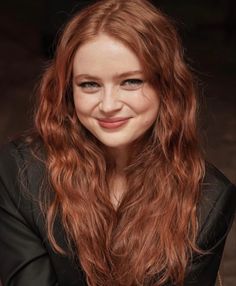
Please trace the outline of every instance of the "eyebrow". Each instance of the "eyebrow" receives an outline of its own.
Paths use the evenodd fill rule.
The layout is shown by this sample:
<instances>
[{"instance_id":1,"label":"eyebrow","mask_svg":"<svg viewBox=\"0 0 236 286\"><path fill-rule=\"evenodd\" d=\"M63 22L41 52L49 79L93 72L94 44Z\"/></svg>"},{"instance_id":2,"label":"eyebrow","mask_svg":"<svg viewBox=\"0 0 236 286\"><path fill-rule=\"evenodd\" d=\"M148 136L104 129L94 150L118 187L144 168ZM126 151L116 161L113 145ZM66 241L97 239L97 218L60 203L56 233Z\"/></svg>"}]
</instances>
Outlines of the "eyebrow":
<instances>
[{"instance_id":1,"label":"eyebrow","mask_svg":"<svg viewBox=\"0 0 236 286\"><path fill-rule=\"evenodd\" d=\"M114 76L114 79L118 79L127 77L137 75L143 74L143 71L141 70L137 70L135 71L130 71L119 74ZM77 80L83 77L83 78L87 78L95 80L99 80L99 77L94 76L89 74L78 74L73 78L76 80Z\"/></svg>"}]
</instances>

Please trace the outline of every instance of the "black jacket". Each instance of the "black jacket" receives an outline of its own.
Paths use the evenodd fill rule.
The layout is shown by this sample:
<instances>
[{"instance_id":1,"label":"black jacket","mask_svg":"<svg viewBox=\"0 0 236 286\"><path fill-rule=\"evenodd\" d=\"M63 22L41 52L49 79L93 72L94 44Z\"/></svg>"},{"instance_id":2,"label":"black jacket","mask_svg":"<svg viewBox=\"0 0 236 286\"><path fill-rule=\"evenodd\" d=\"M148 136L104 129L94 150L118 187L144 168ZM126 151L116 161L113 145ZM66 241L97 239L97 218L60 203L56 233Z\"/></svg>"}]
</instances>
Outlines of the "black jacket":
<instances>
[{"instance_id":1,"label":"black jacket","mask_svg":"<svg viewBox=\"0 0 236 286\"><path fill-rule=\"evenodd\" d=\"M42 162L33 158L29 151L21 141L15 141L4 146L0 153L0 276L4 286L50 286L54 285L67 286L79 286L86 285L85 275L78 261L76 265L69 256L62 256L53 251L47 239L44 221L38 205L38 196L42 180L45 175L45 169ZM195 258L189 267L189 271L184 286L214 286L226 238L232 223L236 205L236 188L214 167L208 166L202 189L200 204L198 208L199 224L198 245L202 248L211 250L210 254ZM59 219L55 227L57 241L63 248L68 249ZM30 192L24 192L24 187L30 190ZM22 179L26 176L27 180Z\"/></svg>"}]
</instances>

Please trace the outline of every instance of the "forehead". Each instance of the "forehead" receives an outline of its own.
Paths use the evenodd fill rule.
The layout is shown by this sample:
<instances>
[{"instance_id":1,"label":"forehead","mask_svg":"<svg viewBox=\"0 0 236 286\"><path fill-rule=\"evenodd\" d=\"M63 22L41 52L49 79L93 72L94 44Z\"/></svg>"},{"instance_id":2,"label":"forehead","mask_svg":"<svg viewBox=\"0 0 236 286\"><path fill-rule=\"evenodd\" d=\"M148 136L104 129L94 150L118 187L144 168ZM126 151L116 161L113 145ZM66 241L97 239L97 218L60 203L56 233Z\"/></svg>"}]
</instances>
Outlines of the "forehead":
<instances>
[{"instance_id":1,"label":"forehead","mask_svg":"<svg viewBox=\"0 0 236 286\"><path fill-rule=\"evenodd\" d=\"M128 47L120 41L108 35L104 34L100 34L93 39L85 43L77 49L74 59L73 65L73 69L74 73L98 73L111 72L124 73L130 70L142 70L142 66L140 61L136 54Z\"/></svg>"}]
</instances>

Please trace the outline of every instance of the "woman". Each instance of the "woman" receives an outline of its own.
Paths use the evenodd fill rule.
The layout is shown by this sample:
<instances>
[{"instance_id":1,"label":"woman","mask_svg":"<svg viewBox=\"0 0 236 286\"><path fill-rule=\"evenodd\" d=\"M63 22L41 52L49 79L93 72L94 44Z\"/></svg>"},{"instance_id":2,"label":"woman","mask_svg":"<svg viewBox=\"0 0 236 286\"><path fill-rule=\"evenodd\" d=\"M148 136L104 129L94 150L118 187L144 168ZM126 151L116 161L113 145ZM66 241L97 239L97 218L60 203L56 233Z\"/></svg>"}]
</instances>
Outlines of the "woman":
<instances>
[{"instance_id":1,"label":"woman","mask_svg":"<svg viewBox=\"0 0 236 286\"><path fill-rule=\"evenodd\" d=\"M196 95L192 76L184 61L178 37L169 19L145 0L106 0L94 4L73 17L63 32L53 61L44 74L38 91L39 103L35 118L35 132L25 139L12 142L2 149L0 169L1 223L1 275L4 285L58 285L62 286L83 285L196 285L214 286L227 234L230 228L235 210L236 188L215 168L205 163L199 147L196 129Z\"/></svg>"}]
</instances>

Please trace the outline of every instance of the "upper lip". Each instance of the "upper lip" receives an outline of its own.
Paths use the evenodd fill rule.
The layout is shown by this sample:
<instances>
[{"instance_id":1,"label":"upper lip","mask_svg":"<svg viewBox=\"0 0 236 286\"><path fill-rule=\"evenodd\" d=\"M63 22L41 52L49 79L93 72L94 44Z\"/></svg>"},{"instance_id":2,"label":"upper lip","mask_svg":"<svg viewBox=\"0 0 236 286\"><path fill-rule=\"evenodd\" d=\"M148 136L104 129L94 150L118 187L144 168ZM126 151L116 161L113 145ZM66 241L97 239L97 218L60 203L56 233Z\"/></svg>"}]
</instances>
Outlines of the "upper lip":
<instances>
[{"instance_id":1,"label":"upper lip","mask_svg":"<svg viewBox=\"0 0 236 286\"><path fill-rule=\"evenodd\" d=\"M115 122L123 121L128 119L131 117L115 117L111 118L98 118L99 121L112 123Z\"/></svg>"}]
</instances>

